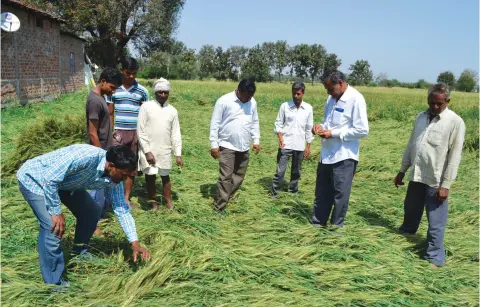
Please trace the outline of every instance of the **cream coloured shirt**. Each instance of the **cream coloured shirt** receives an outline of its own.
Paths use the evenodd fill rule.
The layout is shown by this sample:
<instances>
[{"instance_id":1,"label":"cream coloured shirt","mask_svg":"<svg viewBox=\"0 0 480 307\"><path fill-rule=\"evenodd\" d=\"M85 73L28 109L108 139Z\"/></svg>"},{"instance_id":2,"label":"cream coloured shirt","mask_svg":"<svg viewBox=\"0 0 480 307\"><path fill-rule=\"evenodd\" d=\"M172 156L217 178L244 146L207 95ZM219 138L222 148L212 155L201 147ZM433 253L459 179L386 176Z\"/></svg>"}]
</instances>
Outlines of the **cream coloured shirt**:
<instances>
[{"instance_id":1,"label":"cream coloured shirt","mask_svg":"<svg viewBox=\"0 0 480 307\"><path fill-rule=\"evenodd\" d=\"M406 149L403 155L402 164L400 171L404 173L411 167L409 181L420 182L432 187L441 187L449 189L457 174L458 167L460 163L465 131L465 125L462 119L447 107L440 115L436 116L430 123L428 110L418 114Z\"/></svg>"},{"instance_id":2,"label":"cream coloured shirt","mask_svg":"<svg viewBox=\"0 0 480 307\"><path fill-rule=\"evenodd\" d=\"M151 151L155 158L155 166L161 169L172 169L172 153L176 156L181 156L182 146L182 141L177 110L172 106L166 102L163 107L155 100L151 100L142 104L139 113L137 132L139 143L139 170L141 171L150 166L146 159L145 154Z\"/></svg>"}]
</instances>

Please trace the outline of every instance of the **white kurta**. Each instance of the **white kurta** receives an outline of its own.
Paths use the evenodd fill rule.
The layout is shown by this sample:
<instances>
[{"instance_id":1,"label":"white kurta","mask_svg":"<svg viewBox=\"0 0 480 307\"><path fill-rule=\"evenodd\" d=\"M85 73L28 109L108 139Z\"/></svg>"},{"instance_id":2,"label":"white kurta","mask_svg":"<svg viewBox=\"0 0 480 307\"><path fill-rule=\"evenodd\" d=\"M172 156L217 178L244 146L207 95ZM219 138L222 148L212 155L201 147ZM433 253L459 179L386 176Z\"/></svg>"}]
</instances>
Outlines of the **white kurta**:
<instances>
[{"instance_id":1,"label":"white kurta","mask_svg":"<svg viewBox=\"0 0 480 307\"><path fill-rule=\"evenodd\" d=\"M137 131L139 143L139 170L141 171L150 166L146 159L145 153L152 152L155 158L155 166L161 169L172 169L172 153L176 156L181 156L182 142L178 114L177 110L166 102L163 107L155 100L151 100L142 104L139 113Z\"/></svg>"}]
</instances>

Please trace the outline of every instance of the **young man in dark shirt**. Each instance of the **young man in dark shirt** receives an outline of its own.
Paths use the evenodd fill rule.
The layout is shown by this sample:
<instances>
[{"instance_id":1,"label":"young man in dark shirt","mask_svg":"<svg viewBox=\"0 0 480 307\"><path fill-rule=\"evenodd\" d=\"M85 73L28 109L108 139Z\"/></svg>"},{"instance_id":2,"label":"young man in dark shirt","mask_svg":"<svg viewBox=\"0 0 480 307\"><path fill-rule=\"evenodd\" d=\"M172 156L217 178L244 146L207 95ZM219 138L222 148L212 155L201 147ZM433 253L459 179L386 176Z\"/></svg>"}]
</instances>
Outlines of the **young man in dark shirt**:
<instances>
[{"instance_id":1,"label":"young man in dark shirt","mask_svg":"<svg viewBox=\"0 0 480 307\"><path fill-rule=\"evenodd\" d=\"M87 98L86 109L86 120L89 144L99 147L106 150L112 146L112 129L110 120L109 109L104 97L104 95L110 96L122 83L122 77L120 72L113 68L106 68L101 74L98 83Z\"/></svg>"},{"instance_id":2,"label":"young man in dark shirt","mask_svg":"<svg viewBox=\"0 0 480 307\"><path fill-rule=\"evenodd\" d=\"M111 68L105 68L100 76L96 86L88 96L86 106L86 123L88 139L88 144L107 150L113 145L112 129L109 112L109 108L105 99L104 95L110 96L122 83L122 75L117 69ZM101 209L102 217L106 209L104 189L92 190L89 193ZM101 234L101 229L97 228L94 234Z\"/></svg>"}]
</instances>

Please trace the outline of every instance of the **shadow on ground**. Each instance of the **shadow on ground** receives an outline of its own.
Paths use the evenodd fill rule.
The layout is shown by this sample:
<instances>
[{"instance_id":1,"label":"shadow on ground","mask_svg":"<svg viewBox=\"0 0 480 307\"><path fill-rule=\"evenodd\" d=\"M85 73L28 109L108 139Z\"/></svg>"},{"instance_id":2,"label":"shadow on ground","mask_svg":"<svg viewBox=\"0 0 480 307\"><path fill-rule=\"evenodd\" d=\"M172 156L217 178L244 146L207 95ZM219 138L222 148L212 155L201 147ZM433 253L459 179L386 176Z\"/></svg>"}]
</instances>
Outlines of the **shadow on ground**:
<instances>
[{"instance_id":1,"label":"shadow on ground","mask_svg":"<svg viewBox=\"0 0 480 307\"><path fill-rule=\"evenodd\" d=\"M216 194L216 184L204 184L200 185L200 191L202 195L203 198L214 198Z\"/></svg>"},{"instance_id":2,"label":"shadow on ground","mask_svg":"<svg viewBox=\"0 0 480 307\"><path fill-rule=\"evenodd\" d=\"M425 253L426 249L425 237L419 233L413 234L403 233L398 230L398 227L395 226L394 222L382 216L378 213L373 211L364 210L360 210L357 214L363 218L366 222L372 226L378 226L386 228L389 232L402 235L413 245L407 249L414 251L413 252L417 255L422 258Z\"/></svg>"}]
</instances>

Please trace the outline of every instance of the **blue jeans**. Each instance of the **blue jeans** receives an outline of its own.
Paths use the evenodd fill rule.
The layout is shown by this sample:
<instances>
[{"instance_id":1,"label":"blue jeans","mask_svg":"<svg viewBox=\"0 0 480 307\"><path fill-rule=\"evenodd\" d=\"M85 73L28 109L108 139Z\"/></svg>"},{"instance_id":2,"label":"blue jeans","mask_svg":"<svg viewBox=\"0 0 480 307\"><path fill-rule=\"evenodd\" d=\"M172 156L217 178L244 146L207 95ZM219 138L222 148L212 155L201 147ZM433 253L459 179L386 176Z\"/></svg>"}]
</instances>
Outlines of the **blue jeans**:
<instances>
[{"instance_id":1,"label":"blue jeans","mask_svg":"<svg viewBox=\"0 0 480 307\"><path fill-rule=\"evenodd\" d=\"M41 271L44 282L48 284L58 284L60 280L65 267L63 252L60 244L61 240L53 234L50 230L52 223L51 215L48 213L43 195L38 195L30 191L19 182L19 187L22 194L32 209L39 222L40 226L38 241L38 249ZM76 226L74 242L76 246L73 251L80 253L86 249L96 227L102 210L91 197L86 190L77 190L73 192L69 191L59 191L59 195L62 203L65 204L76 218Z\"/></svg>"}]
</instances>

